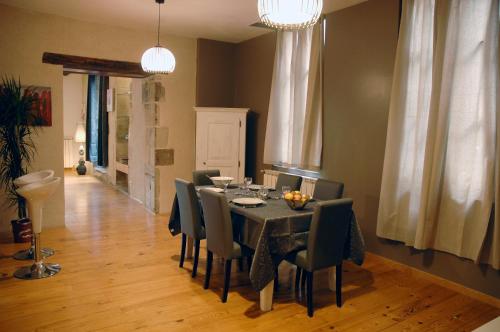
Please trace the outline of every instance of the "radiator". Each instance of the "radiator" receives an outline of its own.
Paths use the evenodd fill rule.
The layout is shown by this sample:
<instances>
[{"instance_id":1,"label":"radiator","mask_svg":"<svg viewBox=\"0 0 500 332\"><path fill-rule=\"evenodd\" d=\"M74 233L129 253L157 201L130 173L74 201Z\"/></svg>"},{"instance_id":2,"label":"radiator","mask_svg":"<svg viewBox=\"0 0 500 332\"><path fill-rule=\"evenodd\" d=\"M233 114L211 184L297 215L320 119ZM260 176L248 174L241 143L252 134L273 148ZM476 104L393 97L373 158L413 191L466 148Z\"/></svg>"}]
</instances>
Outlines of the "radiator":
<instances>
[{"instance_id":1,"label":"radiator","mask_svg":"<svg viewBox=\"0 0 500 332\"><path fill-rule=\"evenodd\" d=\"M264 173L264 178L263 183L266 187L267 186L275 188L278 176L281 172L279 171L266 169L266 170L261 171ZM309 177L302 176L302 183L300 191L304 194L313 195L315 184L317 179ZM291 173L287 173L285 174L289 174Z\"/></svg>"},{"instance_id":2,"label":"radiator","mask_svg":"<svg viewBox=\"0 0 500 332\"><path fill-rule=\"evenodd\" d=\"M74 166L75 154L75 150L73 138L64 138L64 168L71 168Z\"/></svg>"}]
</instances>

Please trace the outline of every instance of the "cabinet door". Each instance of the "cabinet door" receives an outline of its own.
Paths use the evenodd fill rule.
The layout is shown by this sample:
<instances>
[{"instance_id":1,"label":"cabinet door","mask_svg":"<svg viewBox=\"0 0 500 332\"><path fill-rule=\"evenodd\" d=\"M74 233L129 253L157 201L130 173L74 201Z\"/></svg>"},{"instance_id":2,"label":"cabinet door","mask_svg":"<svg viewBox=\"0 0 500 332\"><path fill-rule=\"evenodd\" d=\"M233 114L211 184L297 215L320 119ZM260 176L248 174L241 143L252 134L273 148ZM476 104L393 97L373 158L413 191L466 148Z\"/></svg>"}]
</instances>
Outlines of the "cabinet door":
<instances>
[{"instance_id":1,"label":"cabinet door","mask_svg":"<svg viewBox=\"0 0 500 332\"><path fill-rule=\"evenodd\" d=\"M219 169L222 176L231 176L237 181L239 178L239 160L240 138L240 118L238 114L234 114L223 112L198 112L197 117L196 162L196 168L201 170L204 169Z\"/></svg>"}]
</instances>

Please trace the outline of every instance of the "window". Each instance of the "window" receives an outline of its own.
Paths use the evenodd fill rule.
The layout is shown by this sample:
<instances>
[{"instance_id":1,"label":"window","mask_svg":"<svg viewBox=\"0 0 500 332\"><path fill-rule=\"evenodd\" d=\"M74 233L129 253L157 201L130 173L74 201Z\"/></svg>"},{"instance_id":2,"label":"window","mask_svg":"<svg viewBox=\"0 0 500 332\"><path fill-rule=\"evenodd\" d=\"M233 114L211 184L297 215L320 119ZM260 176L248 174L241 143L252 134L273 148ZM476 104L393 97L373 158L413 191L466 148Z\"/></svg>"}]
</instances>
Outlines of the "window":
<instances>
[{"instance_id":1,"label":"window","mask_svg":"<svg viewBox=\"0 0 500 332\"><path fill-rule=\"evenodd\" d=\"M98 166L107 167L108 163L108 116L106 106L106 98L109 81L108 77L93 75L89 75L88 79L87 106L86 137L87 137L86 146L86 152L87 160Z\"/></svg>"},{"instance_id":2,"label":"window","mask_svg":"<svg viewBox=\"0 0 500 332\"><path fill-rule=\"evenodd\" d=\"M322 79L321 50L324 43L322 23L306 30L294 31L282 31L278 32L272 85L265 140L264 163L290 168L296 168L308 170L319 170L321 163L322 137Z\"/></svg>"}]
</instances>

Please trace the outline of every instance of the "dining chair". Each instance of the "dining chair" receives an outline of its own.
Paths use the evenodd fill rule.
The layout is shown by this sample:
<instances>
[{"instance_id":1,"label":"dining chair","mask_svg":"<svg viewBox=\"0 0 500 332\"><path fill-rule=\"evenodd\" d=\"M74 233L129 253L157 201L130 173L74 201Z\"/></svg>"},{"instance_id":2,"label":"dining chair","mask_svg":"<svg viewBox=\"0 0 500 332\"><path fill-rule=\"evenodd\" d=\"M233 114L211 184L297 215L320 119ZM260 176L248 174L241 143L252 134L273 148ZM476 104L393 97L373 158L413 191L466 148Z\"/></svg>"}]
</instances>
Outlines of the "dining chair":
<instances>
[{"instance_id":1,"label":"dining chair","mask_svg":"<svg viewBox=\"0 0 500 332\"><path fill-rule=\"evenodd\" d=\"M251 255L251 250L239 244L233 240L233 230L230 209L226 198L223 194L204 189L201 189L200 194L204 216L207 239L207 252L206 271L204 287L207 290L209 286L213 257L213 253L225 259L225 268L223 292L221 298L223 303L227 302L228 291L230 283L232 260Z\"/></svg>"},{"instance_id":2,"label":"dining chair","mask_svg":"<svg viewBox=\"0 0 500 332\"><path fill-rule=\"evenodd\" d=\"M296 191L300 190L301 185L302 181L302 177L283 173L279 173L276 184L275 189L279 191L281 191L282 186L289 186L292 191Z\"/></svg>"},{"instance_id":3,"label":"dining chair","mask_svg":"<svg viewBox=\"0 0 500 332\"><path fill-rule=\"evenodd\" d=\"M193 172L193 182L195 186L212 185L214 183L210 180L209 176L210 177L220 176L220 171L218 170L196 170L194 171Z\"/></svg>"},{"instance_id":4,"label":"dining chair","mask_svg":"<svg viewBox=\"0 0 500 332\"><path fill-rule=\"evenodd\" d=\"M313 198L320 200L329 200L338 199L342 198L344 188L344 184L340 182L326 180L324 179L318 179L315 184Z\"/></svg>"},{"instance_id":5,"label":"dining chair","mask_svg":"<svg viewBox=\"0 0 500 332\"><path fill-rule=\"evenodd\" d=\"M298 288L298 283L299 277L302 271L304 272L307 285L306 292L308 316L313 317L313 275L315 271L335 266L336 268L336 303L339 308L342 304L341 300L342 274L342 263L344 255L344 246L347 239L350 222L352 214L352 207L353 201L349 198L318 202L314 210L307 242L307 249L293 253L286 258L287 261L297 266L295 287Z\"/></svg>"},{"instance_id":6,"label":"dining chair","mask_svg":"<svg viewBox=\"0 0 500 332\"><path fill-rule=\"evenodd\" d=\"M200 249L200 241L206 238L205 228L203 224L200 205L198 199L195 189L194 184L181 179L176 179L175 182L177 196L179 208L182 239L181 251L179 267L183 267L186 249L187 237L194 239L195 247L192 275L193 279L196 276Z\"/></svg>"}]
</instances>

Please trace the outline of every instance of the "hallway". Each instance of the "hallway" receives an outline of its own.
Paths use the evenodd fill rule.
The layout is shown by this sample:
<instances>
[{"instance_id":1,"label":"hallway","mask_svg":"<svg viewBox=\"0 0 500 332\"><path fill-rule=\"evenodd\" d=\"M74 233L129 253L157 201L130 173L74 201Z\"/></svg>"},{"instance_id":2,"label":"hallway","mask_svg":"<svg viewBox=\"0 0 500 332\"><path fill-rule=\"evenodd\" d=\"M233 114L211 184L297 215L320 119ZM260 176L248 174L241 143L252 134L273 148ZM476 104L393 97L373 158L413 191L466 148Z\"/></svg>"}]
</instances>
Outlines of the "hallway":
<instances>
[{"instance_id":1,"label":"hallway","mask_svg":"<svg viewBox=\"0 0 500 332\"><path fill-rule=\"evenodd\" d=\"M293 292L293 271L286 263L280 266L280 289L275 296L274 310L264 314L258 308L258 293L252 290L246 273L233 273L228 303L223 305L219 299L222 283L222 264L215 264L211 288L205 291L202 286L205 262L205 250L203 242L198 276L194 279L190 278L191 261L186 261L184 270L178 267L179 237L171 237L166 226L167 216L153 216L139 204L120 192L90 176L80 177L68 174L65 179L66 201L66 228L46 229L42 234L43 245L55 248L56 254L47 261L62 264L62 272L51 278L34 281L15 280L11 275L17 267L28 264L8 257L17 250L25 248L26 244L0 244L0 273L0 326L2 331L77 331L100 330L122 331L139 329L147 331L179 330L183 331L218 330L234 331L255 329L264 331L285 329L289 331L326 330L358 330L366 328L371 331L387 329L399 331L405 328L454 330L474 328L500 315L500 309L461 294L403 266L369 255L362 268L345 263L344 302L342 309L336 308L334 294L328 290L327 273L320 273L315 284L317 313L314 320L306 319L305 305L296 303Z\"/></svg>"}]
</instances>

